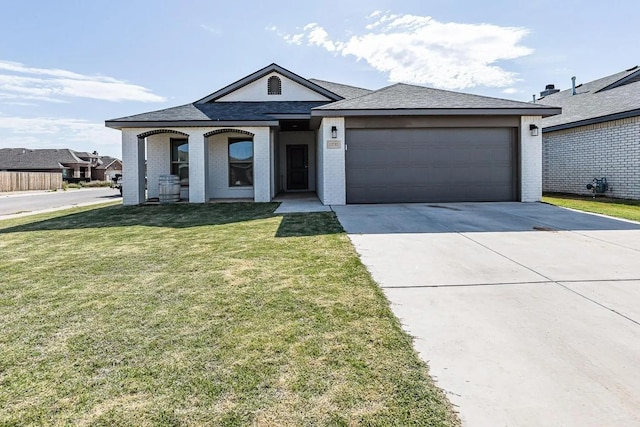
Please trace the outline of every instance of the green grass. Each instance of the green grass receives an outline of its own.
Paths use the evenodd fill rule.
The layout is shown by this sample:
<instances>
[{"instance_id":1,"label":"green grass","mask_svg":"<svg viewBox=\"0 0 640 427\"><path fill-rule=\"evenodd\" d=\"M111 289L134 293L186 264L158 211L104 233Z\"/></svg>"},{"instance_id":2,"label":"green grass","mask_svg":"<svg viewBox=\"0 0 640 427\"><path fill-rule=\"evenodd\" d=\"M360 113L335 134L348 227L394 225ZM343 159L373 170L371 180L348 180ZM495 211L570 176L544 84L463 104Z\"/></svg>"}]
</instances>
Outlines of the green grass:
<instances>
[{"instance_id":1,"label":"green grass","mask_svg":"<svg viewBox=\"0 0 640 427\"><path fill-rule=\"evenodd\" d=\"M435 387L383 295L364 268L332 212L274 216L275 203L82 208L0 222L0 425L157 426L448 426L460 424L442 392Z\"/></svg>"},{"instance_id":2,"label":"green grass","mask_svg":"<svg viewBox=\"0 0 640 427\"><path fill-rule=\"evenodd\" d=\"M640 221L640 201L632 200L605 198L601 197L597 198L572 195L565 195L551 194L543 197L543 202L549 203L555 205L589 212L602 214L625 219Z\"/></svg>"}]
</instances>

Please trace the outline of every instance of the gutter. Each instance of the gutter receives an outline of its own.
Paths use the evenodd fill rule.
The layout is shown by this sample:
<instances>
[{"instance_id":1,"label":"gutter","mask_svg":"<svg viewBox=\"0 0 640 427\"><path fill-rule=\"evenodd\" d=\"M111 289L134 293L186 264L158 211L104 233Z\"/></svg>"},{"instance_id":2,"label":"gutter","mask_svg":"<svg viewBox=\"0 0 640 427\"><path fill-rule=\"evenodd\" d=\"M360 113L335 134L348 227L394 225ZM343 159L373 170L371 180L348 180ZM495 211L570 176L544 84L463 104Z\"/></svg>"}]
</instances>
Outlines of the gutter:
<instances>
[{"instance_id":1,"label":"gutter","mask_svg":"<svg viewBox=\"0 0 640 427\"><path fill-rule=\"evenodd\" d=\"M310 110L313 117L335 117L358 116L439 116L443 115L454 116L467 116L498 115L541 116L546 117L561 114L562 109L557 107L549 107L547 108L497 108L489 109L459 108L425 109L359 109L355 110L347 109L343 110L315 109Z\"/></svg>"},{"instance_id":2,"label":"gutter","mask_svg":"<svg viewBox=\"0 0 640 427\"><path fill-rule=\"evenodd\" d=\"M235 126L254 126L267 127L278 126L279 122L277 121L220 121L210 120L188 121L117 121L111 120L104 123L106 127L120 130L124 128L140 128L187 127L202 127Z\"/></svg>"},{"instance_id":3,"label":"gutter","mask_svg":"<svg viewBox=\"0 0 640 427\"><path fill-rule=\"evenodd\" d=\"M543 133L547 133L561 130L568 129L611 121L616 120L633 117L640 116L640 109L633 110L592 118L582 120L573 122L555 125L541 128Z\"/></svg>"}]
</instances>

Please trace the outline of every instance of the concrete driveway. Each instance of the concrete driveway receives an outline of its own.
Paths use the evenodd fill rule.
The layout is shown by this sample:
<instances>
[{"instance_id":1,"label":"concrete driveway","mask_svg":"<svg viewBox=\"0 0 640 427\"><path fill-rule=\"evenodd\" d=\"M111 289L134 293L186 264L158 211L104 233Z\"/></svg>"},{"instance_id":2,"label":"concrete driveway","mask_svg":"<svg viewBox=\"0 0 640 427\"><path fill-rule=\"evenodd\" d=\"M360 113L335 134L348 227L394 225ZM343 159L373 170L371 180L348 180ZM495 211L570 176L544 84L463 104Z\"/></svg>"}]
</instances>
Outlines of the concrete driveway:
<instances>
[{"instance_id":1,"label":"concrete driveway","mask_svg":"<svg viewBox=\"0 0 640 427\"><path fill-rule=\"evenodd\" d=\"M365 264L390 300L392 308L414 340L416 349L430 367L431 373L458 409L465 426L640 426L640 225L539 204L500 203L357 205L333 207Z\"/></svg>"}]
</instances>

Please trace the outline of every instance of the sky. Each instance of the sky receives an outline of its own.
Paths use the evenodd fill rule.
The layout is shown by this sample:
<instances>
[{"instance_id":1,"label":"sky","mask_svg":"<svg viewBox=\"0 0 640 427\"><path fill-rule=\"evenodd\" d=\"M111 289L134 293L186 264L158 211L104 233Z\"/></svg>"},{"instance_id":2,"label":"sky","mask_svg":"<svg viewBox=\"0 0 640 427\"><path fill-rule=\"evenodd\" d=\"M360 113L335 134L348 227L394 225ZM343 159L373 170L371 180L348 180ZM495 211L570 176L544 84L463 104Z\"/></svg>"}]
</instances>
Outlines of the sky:
<instances>
[{"instance_id":1,"label":"sky","mask_svg":"<svg viewBox=\"0 0 640 427\"><path fill-rule=\"evenodd\" d=\"M612 0L593 8L588 1L418 0L325 0L321 1L115 0L0 0L0 148L65 148L121 157L121 132L104 127L105 120L186 104L197 100L274 62L298 75L374 89L398 82L530 102L548 83L565 90L571 86L571 77L576 75L578 85L640 65L640 47L633 36L640 13L640 1Z\"/></svg>"}]
</instances>

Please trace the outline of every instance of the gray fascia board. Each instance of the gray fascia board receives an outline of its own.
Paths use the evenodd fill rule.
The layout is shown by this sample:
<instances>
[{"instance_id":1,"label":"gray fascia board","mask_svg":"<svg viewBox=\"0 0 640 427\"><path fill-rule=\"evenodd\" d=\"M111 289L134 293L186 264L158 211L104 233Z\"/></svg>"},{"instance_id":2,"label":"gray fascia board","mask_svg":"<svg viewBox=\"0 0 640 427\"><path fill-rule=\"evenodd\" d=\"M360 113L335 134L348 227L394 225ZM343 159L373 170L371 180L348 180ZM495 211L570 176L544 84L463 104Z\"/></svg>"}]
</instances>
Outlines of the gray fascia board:
<instances>
[{"instance_id":1,"label":"gray fascia board","mask_svg":"<svg viewBox=\"0 0 640 427\"><path fill-rule=\"evenodd\" d=\"M290 71L285 69L274 63L243 78L205 97L194 102L194 104L200 104L210 102L226 95L259 79L272 72L276 72L334 101L344 100L344 98L320 86L315 84L300 76Z\"/></svg>"},{"instance_id":2,"label":"gray fascia board","mask_svg":"<svg viewBox=\"0 0 640 427\"><path fill-rule=\"evenodd\" d=\"M269 116L279 120L301 120L310 119L312 115L308 114L269 114Z\"/></svg>"},{"instance_id":3,"label":"gray fascia board","mask_svg":"<svg viewBox=\"0 0 640 427\"><path fill-rule=\"evenodd\" d=\"M208 127L231 126L250 126L269 127L278 126L280 122L276 121L106 121L105 126L113 129L134 128L147 128L170 127Z\"/></svg>"},{"instance_id":4,"label":"gray fascia board","mask_svg":"<svg viewBox=\"0 0 640 427\"><path fill-rule=\"evenodd\" d=\"M548 127L543 127L541 132L545 133L578 127L607 122L610 121L633 117L640 116L640 109L634 109L636 110L625 111L627 112L616 113L604 116L587 119L573 122L556 125Z\"/></svg>"},{"instance_id":5,"label":"gray fascia board","mask_svg":"<svg viewBox=\"0 0 640 427\"><path fill-rule=\"evenodd\" d=\"M311 116L328 117L359 116L434 116L445 115L449 116L464 115L508 115L531 116L541 116L546 117L559 114L562 112L561 108L553 107L547 108L533 108L529 109L525 108L483 109L395 109L345 110L320 110L312 109Z\"/></svg>"}]
</instances>

